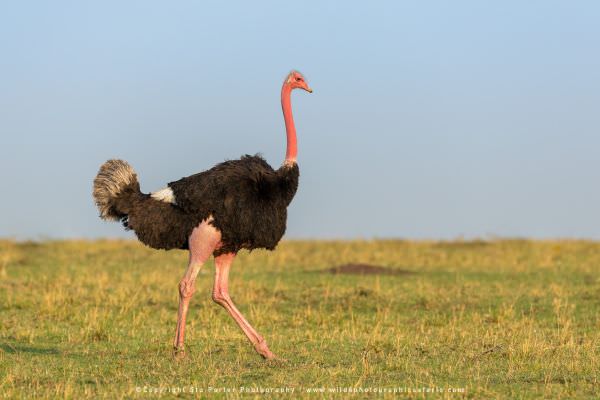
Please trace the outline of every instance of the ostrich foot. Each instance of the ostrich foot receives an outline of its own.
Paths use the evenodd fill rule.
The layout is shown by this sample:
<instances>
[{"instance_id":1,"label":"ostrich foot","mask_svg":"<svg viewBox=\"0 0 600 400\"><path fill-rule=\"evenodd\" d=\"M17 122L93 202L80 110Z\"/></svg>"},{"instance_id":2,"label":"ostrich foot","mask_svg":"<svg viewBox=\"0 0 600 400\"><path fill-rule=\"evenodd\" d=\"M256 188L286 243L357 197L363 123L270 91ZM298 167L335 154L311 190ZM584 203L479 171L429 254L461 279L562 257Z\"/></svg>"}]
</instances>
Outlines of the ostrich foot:
<instances>
[{"instance_id":1,"label":"ostrich foot","mask_svg":"<svg viewBox=\"0 0 600 400\"><path fill-rule=\"evenodd\" d=\"M174 346L173 349L173 358L177 360L181 360L185 358L186 356L185 348L183 346L179 347Z\"/></svg>"},{"instance_id":2,"label":"ostrich foot","mask_svg":"<svg viewBox=\"0 0 600 400\"><path fill-rule=\"evenodd\" d=\"M282 360L270 351L265 340L261 341L255 345L255 349L264 359L269 360Z\"/></svg>"}]
</instances>

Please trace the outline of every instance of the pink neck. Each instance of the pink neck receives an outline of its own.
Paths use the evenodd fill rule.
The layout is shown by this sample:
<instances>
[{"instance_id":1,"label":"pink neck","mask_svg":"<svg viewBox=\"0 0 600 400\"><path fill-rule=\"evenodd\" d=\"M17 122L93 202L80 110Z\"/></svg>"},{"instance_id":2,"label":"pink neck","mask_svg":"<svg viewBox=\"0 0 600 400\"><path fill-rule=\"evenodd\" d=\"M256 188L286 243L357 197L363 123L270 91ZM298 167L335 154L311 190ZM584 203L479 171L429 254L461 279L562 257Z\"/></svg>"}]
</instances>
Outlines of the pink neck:
<instances>
[{"instance_id":1,"label":"pink neck","mask_svg":"<svg viewBox=\"0 0 600 400\"><path fill-rule=\"evenodd\" d=\"M297 142L295 126L294 124L291 106L291 94L292 88L286 81L283 85L281 92L281 101L286 129L287 141L287 146L285 164L291 164L296 163L297 153Z\"/></svg>"}]
</instances>

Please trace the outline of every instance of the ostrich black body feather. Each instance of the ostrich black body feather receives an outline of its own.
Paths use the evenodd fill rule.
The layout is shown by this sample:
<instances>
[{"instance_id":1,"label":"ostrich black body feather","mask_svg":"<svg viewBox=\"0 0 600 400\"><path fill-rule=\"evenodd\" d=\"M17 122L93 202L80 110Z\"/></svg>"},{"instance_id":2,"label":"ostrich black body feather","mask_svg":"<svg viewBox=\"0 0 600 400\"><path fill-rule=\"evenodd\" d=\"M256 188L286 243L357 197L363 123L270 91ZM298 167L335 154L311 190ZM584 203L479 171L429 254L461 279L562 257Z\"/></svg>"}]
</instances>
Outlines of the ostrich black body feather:
<instances>
[{"instance_id":1,"label":"ostrich black body feather","mask_svg":"<svg viewBox=\"0 0 600 400\"><path fill-rule=\"evenodd\" d=\"M116 216L122 220L126 228L134 230L139 240L151 247L159 249L187 249L189 237L194 228L204 220L212 218L211 224L221 232L222 247L215 251L215 255L238 251L242 249L252 250L257 248L274 249L285 232L287 216L287 207L295 195L298 186L299 172L297 164L287 164L275 171L262 157L247 155L238 160L225 161L206 171L186 177L168 184L174 195L174 204L157 200L146 194L141 193L137 179L124 187L114 199L111 205Z\"/></svg>"}]
</instances>

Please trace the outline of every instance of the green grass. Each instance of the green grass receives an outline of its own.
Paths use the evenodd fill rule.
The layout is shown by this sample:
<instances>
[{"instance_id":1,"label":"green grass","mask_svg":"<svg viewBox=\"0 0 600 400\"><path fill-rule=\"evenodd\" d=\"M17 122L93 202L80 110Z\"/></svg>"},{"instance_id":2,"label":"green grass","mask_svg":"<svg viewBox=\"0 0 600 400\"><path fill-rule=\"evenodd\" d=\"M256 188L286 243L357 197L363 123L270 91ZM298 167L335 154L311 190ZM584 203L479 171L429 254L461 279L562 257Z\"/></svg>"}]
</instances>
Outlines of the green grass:
<instances>
[{"instance_id":1,"label":"green grass","mask_svg":"<svg viewBox=\"0 0 600 400\"><path fill-rule=\"evenodd\" d=\"M346 242L285 242L274 252L240 253L232 269L230 291L239 308L267 340L272 350L287 362L263 362L226 312L211 301L213 262L207 264L199 276L188 319L186 360L176 361L170 355L178 302L177 284L186 267L187 253L155 251L129 241L76 241L32 243L0 242L0 395L6 397L39 397L170 398L177 393L148 394L135 391L195 387L198 397L240 397L239 387L294 388L296 397L343 397L335 394L308 394L310 388L392 389L397 388L465 388L465 393L401 394L386 393L377 397L482 398L591 398L600 393L600 243L577 241L513 241L465 242L358 241ZM414 272L410 274L366 276L330 274L322 270L347 262L361 262ZM233 392L213 396L209 388L225 388Z\"/></svg>"}]
</instances>

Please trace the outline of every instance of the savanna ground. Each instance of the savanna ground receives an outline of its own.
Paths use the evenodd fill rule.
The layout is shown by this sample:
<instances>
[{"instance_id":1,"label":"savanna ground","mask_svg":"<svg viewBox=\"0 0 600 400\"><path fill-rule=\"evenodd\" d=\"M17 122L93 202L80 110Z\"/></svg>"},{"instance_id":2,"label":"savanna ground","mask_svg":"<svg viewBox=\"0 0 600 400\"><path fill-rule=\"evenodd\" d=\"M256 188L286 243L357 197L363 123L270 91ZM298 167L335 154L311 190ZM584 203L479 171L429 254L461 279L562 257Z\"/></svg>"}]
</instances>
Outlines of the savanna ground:
<instances>
[{"instance_id":1,"label":"savanna ground","mask_svg":"<svg viewBox=\"0 0 600 400\"><path fill-rule=\"evenodd\" d=\"M293 388L294 394L279 397L346 397L328 390L401 390L405 393L387 392L376 397L483 398L592 398L600 394L600 243L577 241L516 241L464 242L358 241L342 242L285 242L273 253L258 251L240 254L232 270L230 290L240 309L266 339L274 352L288 361L267 362L259 358L227 313L211 301L213 264L208 262L200 276L188 319L187 358L178 362L170 356L178 303L177 284L186 267L187 253L154 251L132 241L78 241L27 243L0 240L0 395L7 397L40 397L167 398L186 395L176 390L197 390L196 397L265 397L259 394L241 394L239 390ZM329 272L330 267L357 262L387 267L397 274L355 275ZM423 388L446 391L442 393L406 393ZM309 390L324 388L325 394L308 394Z\"/></svg>"}]
</instances>

